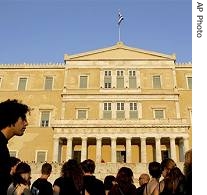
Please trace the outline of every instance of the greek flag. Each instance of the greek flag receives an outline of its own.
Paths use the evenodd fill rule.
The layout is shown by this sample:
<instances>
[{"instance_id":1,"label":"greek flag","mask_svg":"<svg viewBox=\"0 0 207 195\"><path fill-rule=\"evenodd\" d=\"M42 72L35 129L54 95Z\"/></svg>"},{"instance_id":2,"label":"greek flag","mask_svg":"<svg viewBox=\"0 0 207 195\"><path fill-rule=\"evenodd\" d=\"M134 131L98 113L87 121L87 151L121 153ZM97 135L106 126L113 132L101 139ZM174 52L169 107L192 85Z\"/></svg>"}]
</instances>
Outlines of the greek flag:
<instances>
[{"instance_id":1,"label":"greek flag","mask_svg":"<svg viewBox=\"0 0 207 195\"><path fill-rule=\"evenodd\" d=\"M118 18L119 17L118 21L118 25L120 25L121 21L124 19L119 10Z\"/></svg>"}]
</instances>

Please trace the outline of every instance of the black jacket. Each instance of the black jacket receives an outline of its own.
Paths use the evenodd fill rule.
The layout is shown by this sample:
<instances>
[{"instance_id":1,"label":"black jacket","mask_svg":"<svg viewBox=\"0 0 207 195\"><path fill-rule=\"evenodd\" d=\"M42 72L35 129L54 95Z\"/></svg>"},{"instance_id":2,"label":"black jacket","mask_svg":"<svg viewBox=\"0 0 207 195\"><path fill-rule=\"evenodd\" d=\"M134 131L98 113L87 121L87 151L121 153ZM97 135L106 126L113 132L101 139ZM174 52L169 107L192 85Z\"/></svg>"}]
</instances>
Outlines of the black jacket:
<instances>
[{"instance_id":1,"label":"black jacket","mask_svg":"<svg viewBox=\"0 0 207 195\"><path fill-rule=\"evenodd\" d=\"M8 142L8 141L2 132L0 130L0 195L7 195L7 191L8 187L12 181L11 179L10 172L10 156L9 151L7 146Z\"/></svg>"},{"instance_id":2,"label":"black jacket","mask_svg":"<svg viewBox=\"0 0 207 195\"><path fill-rule=\"evenodd\" d=\"M90 195L105 195L105 191L103 182L95 177L96 176L84 176L84 187Z\"/></svg>"}]
</instances>

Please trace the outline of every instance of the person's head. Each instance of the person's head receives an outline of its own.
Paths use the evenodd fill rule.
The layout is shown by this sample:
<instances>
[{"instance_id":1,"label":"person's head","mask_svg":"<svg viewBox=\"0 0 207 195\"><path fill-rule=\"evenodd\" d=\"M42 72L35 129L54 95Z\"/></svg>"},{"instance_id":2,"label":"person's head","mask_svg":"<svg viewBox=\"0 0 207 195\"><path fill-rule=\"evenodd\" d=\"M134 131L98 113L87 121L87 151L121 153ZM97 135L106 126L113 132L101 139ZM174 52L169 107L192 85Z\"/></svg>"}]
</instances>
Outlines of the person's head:
<instances>
[{"instance_id":1,"label":"person's head","mask_svg":"<svg viewBox=\"0 0 207 195\"><path fill-rule=\"evenodd\" d=\"M93 174L95 170L95 162L93 160L89 159L86 160L85 159L82 163L81 161L81 167L85 175L86 174Z\"/></svg>"},{"instance_id":2,"label":"person's head","mask_svg":"<svg viewBox=\"0 0 207 195\"><path fill-rule=\"evenodd\" d=\"M12 100L9 99L5 101L0 103L0 130L3 132L7 139L9 139L13 136L15 135L19 136L23 135L24 132L28 124L26 114L31 110L27 105L23 104L17 100L16 99Z\"/></svg>"},{"instance_id":3,"label":"person's head","mask_svg":"<svg viewBox=\"0 0 207 195\"><path fill-rule=\"evenodd\" d=\"M164 177L164 178L168 176L169 173L172 168L176 167L176 164L173 159L169 158L165 158L167 159L163 159L161 163L162 176Z\"/></svg>"},{"instance_id":4,"label":"person's head","mask_svg":"<svg viewBox=\"0 0 207 195\"><path fill-rule=\"evenodd\" d=\"M47 163L45 163L42 165L41 172L43 175L48 175L49 177L52 171L52 167L51 164Z\"/></svg>"},{"instance_id":5,"label":"person's head","mask_svg":"<svg viewBox=\"0 0 207 195\"><path fill-rule=\"evenodd\" d=\"M165 188L170 192L174 193L179 189L178 186L184 184L185 180L185 178L183 174L179 168L177 167L175 167L171 169L169 173L167 178L165 178Z\"/></svg>"},{"instance_id":6,"label":"person's head","mask_svg":"<svg viewBox=\"0 0 207 195\"><path fill-rule=\"evenodd\" d=\"M150 178L150 176L146 173L144 173L140 175L139 180L139 185L141 186L149 182Z\"/></svg>"},{"instance_id":7,"label":"person's head","mask_svg":"<svg viewBox=\"0 0 207 195\"><path fill-rule=\"evenodd\" d=\"M153 161L155 162L150 162L148 167L149 173L152 177L153 178L159 179L161 176L161 166L159 162Z\"/></svg>"},{"instance_id":8,"label":"person's head","mask_svg":"<svg viewBox=\"0 0 207 195\"><path fill-rule=\"evenodd\" d=\"M133 172L130 168L126 167L121 167L118 172L116 178L116 182L121 185L124 184L132 184L133 182Z\"/></svg>"},{"instance_id":9,"label":"person's head","mask_svg":"<svg viewBox=\"0 0 207 195\"><path fill-rule=\"evenodd\" d=\"M22 161L20 159L12 156L10 158L10 163L11 167L10 171L10 175L13 175L16 171L16 169L17 165Z\"/></svg>"},{"instance_id":10,"label":"person's head","mask_svg":"<svg viewBox=\"0 0 207 195\"><path fill-rule=\"evenodd\" d=\"M111 175L107 175L104 180L104 186L105 190L110 190L113 186L113 184L114 186L116 182L115 181L116 177L115 179L115 176Z\"/></svg>"},{"instance_id":11,"label":"person's head","mask_svg":"<svg viewBox=\"0 0 207 195\"><path fill-rule=\"evenodd\" d=\"M62 173L62 177L68 178L72 178L75 186L78 191L81 191L83 187L83 173L79 163L78 164L77 160L73 159L69 159L68 161L63 164L61 171Z\"/></svg>"},{"instance_id":12,"label":"person's head","mask_svg":"<svg viewBox=\"0 0 207 195\"><path fill-rule=\"evenodd\" d=\"M21 162L17 165L16 170L16 172L14 174L14 180L15 182L14 183L18 184L22 184L29 185L30 184L31 174L31 170L30 166L26 163L25 162Z\"/></svg>"},{"instance_id":13,"label":"person's head","mask_svg":"<svg viewBox=\"0 0 207 195\"><path fill-rule=\"evenodd\" d=\"M185 154L184 169L184 173L186 176L190 174L192 174L192 149L188 150Z\"/></svg>"}]
</instances>

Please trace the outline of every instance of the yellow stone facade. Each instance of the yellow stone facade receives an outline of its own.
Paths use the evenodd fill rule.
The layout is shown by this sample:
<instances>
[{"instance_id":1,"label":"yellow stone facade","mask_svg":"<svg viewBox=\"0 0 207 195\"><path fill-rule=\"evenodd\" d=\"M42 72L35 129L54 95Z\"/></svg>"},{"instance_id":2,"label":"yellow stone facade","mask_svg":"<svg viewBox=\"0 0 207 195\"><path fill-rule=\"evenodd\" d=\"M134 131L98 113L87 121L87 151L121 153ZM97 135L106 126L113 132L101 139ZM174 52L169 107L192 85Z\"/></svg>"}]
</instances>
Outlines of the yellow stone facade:
<instances>
[{"instance_id":1,"label":"yellow stone facade","mask_svg":"<svg viewBox=\"0 0 207 195\"><path fill-rule=\"evenodd\" d=\"M75 55L64 54L64 63L56 64L0 64L0 101L16 98L29 105L34 109L28 119L29 125L23 137L15 137L9 141L9 147L11 154L29 162L40 162L45 161L52 162L62 162L69 158L76 158L80 161L90 157L97 163L107 163L141 163L145 164L153 160L160 161L166 157L171 157L178 163L183 161L183 155L192 145L191 123L192 103L192 63L177 64L175 55L168 55L129 47L120 42L114 46Z\"/></svg>"}]
</instances>

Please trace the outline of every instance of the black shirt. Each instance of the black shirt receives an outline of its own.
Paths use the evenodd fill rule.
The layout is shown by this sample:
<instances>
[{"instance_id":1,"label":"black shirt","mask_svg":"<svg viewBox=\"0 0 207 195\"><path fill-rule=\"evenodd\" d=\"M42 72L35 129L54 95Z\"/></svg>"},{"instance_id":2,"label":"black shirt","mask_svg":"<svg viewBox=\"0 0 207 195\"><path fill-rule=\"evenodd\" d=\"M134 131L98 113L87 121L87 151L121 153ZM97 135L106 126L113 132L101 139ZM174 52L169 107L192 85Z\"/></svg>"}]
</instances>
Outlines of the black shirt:
<instances>
[{"instance_id":1,"label":"black shirt","mask_svg":"<svg viewBox=\"0 0 207 195\"><path fill-rule=\"evenodd\" d=\"M7 191L8 187L9 186L11 182L10 169L10 156L9 151L7 146L8 142L8 141L2 132L0 130L0 195L7 195Z\"/></svg>"},{"instance_id":2,"label":"black shirt","mask_svg":"<svg viewBox=\"0 0 207 195\"><path fill-rule=\"evenodd\" d=\"M60 177L58 178L54 181L53 187L54 185L55 187L55 185L59 187L60 189L60 191L59 195L79 195L84 193L80 192L79 192L76 188L72 178L70 177Z\"/></svg>"},{"instance_id":3,"label":"black shirt","mask_svg":"<svg viewBox=\"0 0 207 195\"><path fill-rule=\"evenodd\" d=\"M47 180L42 178L38 178L32 185L31 189L32 195L53 195L53 191L52 184L48 181Z\"/></svg>"},{"instance_id":4,"label":"black shirt","mask_svg":"<svg viewBox=\"0 0 207 195\"><path fill-rule=\"evenodd\" d=\"M105 191L103 182L95 177L96 176L84 176L84 187L90 195L105 195Z\"/></svg>"}]
</instances>

